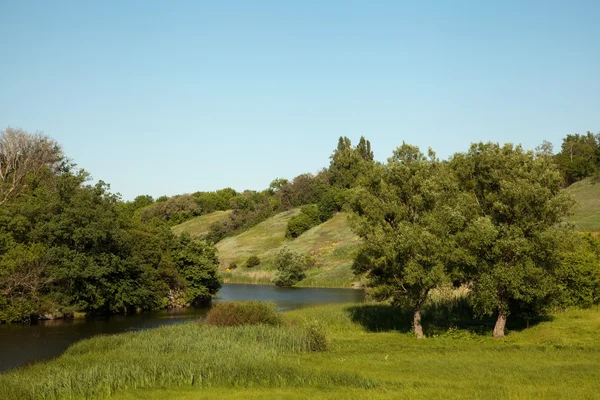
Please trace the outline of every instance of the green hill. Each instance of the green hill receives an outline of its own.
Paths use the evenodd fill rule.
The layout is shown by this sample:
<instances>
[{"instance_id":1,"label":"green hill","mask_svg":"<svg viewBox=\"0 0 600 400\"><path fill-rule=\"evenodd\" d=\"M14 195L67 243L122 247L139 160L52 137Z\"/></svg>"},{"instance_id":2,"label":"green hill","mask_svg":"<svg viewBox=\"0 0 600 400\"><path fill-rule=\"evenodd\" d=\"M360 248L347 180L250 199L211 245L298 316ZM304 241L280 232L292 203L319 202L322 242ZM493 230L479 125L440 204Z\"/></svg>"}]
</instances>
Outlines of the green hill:
<instances>
[{"instance_id":1,"label":"green hill","mask_svg":"<svg viewBox=\"0 0 600 400\"><path fill-rule=\"evenodd\" d=\"M214 223L225 220L231 212L231 210L226 211L216 211L212 213L196 217L181 224L177 225L172 228L173 233L178 235L184 232L188 232L193 237L198 237L205 236L209 231L210 226Z\"/></svg>"},{"instance_id":2,"label":"green hill","mask_svg":"<svg viewBox=\"0 0 600 400\"><path fill-rule=\"evenodd\" d=\"M579 231L583 231L600 232L600 183L598 179L588 178L575 183L566 190L573 195L577 201L574 211L574 215L569 218L569 221L573 223Z\"/></svg>"},{"instance_id":3,"label":"green hill","mask_svg":"<svg viewBox=\"0 0 600 400\"><path fill-rule=\"evenodd\" d=\"M237 283L271 283L275 270L273 262L278 251L287 245L291 250L310 256L314 261L314 267L305 272L307 276L298 286L324 287L349 287L357 280L350 268L359 244L359 238L351 232L347 219L347 214L340 213L324 223L313 228L292 240L284 237L288 221L300 212L300 209L293 209L273 216L239 235L223 239L217 245L221 267L226 282ZM174 227L173 231L178 234L186 230L197 237L218 217L214 213L206 216L199 217ZM252 268L245 268L245 261L252 255L259 256L261 264ZM227 269L233 261L239 267L232 270ZM214 219L209 223L205 223L208 218Z\"/></svg>"}]
</instances>

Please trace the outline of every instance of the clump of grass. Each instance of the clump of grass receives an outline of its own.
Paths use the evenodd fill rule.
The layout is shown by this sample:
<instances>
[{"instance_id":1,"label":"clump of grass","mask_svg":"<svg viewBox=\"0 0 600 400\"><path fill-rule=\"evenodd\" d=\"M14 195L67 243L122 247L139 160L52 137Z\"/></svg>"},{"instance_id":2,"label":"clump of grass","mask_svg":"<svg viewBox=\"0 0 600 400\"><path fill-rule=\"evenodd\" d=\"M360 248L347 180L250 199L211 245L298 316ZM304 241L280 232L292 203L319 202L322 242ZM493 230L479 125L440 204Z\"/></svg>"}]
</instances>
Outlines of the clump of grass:
<instances>
[{"instance_id":1,"label":"clump of grass","mask_svg":"<svg viewBox=\"0 0 600 400\"><path fill-rule=\"evenodd\" d=\"M256 325L263 324L277 326L282 324L283 320L279 312L277 311L275 303L270 302L250 301L235 301L233 302L224 302L215 304L207 314L206 321L207 325L224 326Z\"/></svg>"}]
</instances>

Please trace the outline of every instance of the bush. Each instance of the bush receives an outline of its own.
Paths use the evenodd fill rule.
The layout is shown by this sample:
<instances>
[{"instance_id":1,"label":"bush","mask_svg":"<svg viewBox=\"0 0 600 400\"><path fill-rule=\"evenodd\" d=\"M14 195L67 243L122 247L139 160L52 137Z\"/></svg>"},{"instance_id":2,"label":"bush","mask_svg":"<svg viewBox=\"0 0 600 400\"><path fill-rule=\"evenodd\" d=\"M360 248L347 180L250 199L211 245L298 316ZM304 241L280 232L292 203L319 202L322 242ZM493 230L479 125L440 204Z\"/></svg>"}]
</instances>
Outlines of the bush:
<instances>
[{"instance_id":1,"label":"bush","mask_svg":"<svg viewBox=\"0 0 600 400\"><path fill-rule=\"evenodd\" d=\"M286 231L286 238L296 238L304 232L317 225L321 222L318 209L316 205L310 205L302 207L300 214L293 217L289 220Z\"/></svg>"},{"instance_id":2,"label":"bush","mask_svg":"<svg viewBox=\"0 0 600 400\"><path fill-rule=\"evenodd\" d=\"M278 286L291 286L303 279L305 276L303 272L306 266L306 258L300 254L294 252L284 247L277 255L275 259L275 264L277 271L273 280L274 283Z\"/></svg>"},{"instance_id":3,"label":"bush","mask_svg":"<svg viewBox=\"0 0 600 400\"><path fill-rule=\"evenodd\" d=\"M307 336L307 346L310 351L328 351L329 345L324 327L316 321L312 321L314 322L309 323L305 328Z\"/></svg>"},{"instance_id":4,"label":"bush","mask_svg":"<svg viewBox=\"0 0 600 400\"><path fill-rule=\"evenodd\" d=\"M207 314L206 321L207 325L224 326L257 325L261 324L278 326L282 324L282 318L280 314L276 309L275 303L255 301L241 301L216 303Z\"/></svg>"},{"instance_id":5,"label":"bush","mask_svg":"<svg viewBox=\"0 0 600 400\"><path fill-rule=\"evenodd\" d=\"M260 264L260 258L257 256L253 255L248 258L246 262L246 266L247 268L251 268L256 266Z\"/></svg>"},{"instance_id":6,"label":"bush","mask_svg":"<svg viewBox=\"0 0 600 400\"><path fill-rule=\"evenodd\" d=\"M236 262L235 261L230 263L228 268L231 270L236 269L238 266Z\"/></svg>"}]
</instances>

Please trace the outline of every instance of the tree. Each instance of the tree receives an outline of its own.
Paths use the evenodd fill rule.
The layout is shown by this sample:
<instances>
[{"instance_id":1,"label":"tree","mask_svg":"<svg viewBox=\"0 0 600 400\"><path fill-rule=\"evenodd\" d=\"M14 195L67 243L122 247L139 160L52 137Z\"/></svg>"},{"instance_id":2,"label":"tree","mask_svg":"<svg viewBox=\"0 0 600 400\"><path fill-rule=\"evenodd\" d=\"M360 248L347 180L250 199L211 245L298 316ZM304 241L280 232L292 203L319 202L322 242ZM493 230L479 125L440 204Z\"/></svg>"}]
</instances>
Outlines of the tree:
<instances>
[{"instance_id":1,"label":"tree","mask_svg":"<svg viewBox=\"0 0 600 400\"><path fill-rule=\"evenodd\" d=\"M404 144L396 149L386 165L377 166L362 182L361 186L355 189L351 205L355 214L352 226L354 230L364 241L353 267L356 273L367 272L374 295L379 298L405 299L414 310L414 331L417 338L424 338L421 322L421 310L431 289L451 280L453 269L463 261L464 255L456 245L456 238L467 226L471 212L473 201L472 197L460 193L454 174L446 164L438 160L430 149L428 158L416 147Z\"/></svg>"},{"instance_id":2,"label":"tree","mask_svg":"<svg viewBox=\"0 0 600 400\"><path fill-rule=\"evenodd\" d=\"M63 155L60 146L52 139L40 133L32 134L20 129L14 129L9 127L0 133L0 205L17 196L26 184L27 176L34 174L44 168L49 168L54 171L58 168L63 160Z\"/></svg>"},{"instance_id":3,"label":"tree","mask_svg":"<svg viewBox=\"0 0 600 400\"><path fill-rule=\"evenodd\" d=\"M353 148L350 140L346 137L340 137L337 148L332 155L329 170L329 177L331 185L340 188L351 188L355 186L358 178L366 172L373 163L373 154L370 149L370 142L362 138L360 148Z\"/></svg>"},{"instance_id":4,"label":"tree","mask_svg":"<svg viewBox=\"0 0 600 400\"><path fill-rule=\"evenodd\" d=\"M359 141L359 142L359 143L356 149L359 155L366 161L373 161L374 157L374 155L372 151L371 150L371 146L370 141L366 140L362 135Z\"/></svg>"},{"instance_id":5,"label":"tree","mask_svg":"<svg viewBox=\"0 0 600 400\"><path fill-rule=\"evenodd\" d=\"M184 234L179 237L173 253L173 259L181 276L185 281L187 303L194 304L209 301L218 291L222 285L222 281L218 274L219 261L218 261L216 248L211 244L197 240L193 240L188 234Z\"/></svg>"},{"instance_id":6,"label":"tree","mask_svg":"<svg viewBox=\"0 0 600 400\"><path fill-rule=\"evenodd\" d=\"M471 297L476 310L481 315L498 315L492 336L498 338L503 337L507 319L512 310L528 309L533 313L541 313L549 304L556 285L556 245L558 238L557 226L568 212L573 200L561 189L562 177L548 152L536 153L511 144L478 143L472 145L468 152L455 155L450 163L456 172L462 189L477 199L476 211L479 216L469 227L460 245L470 251L470 259L464 271L465 276L471 285Z\"/></svg>"},{"instance_id":7,"label":"tree","mask_svg":"<svg viewBox=\"0 0 600 400\"><path fill-rule=\"evenodd\" d=\"M571 184L594 174L600 166L600 135L595 135L588 131L585 135L575 134L571 135L567 135L562 144L561 151L556 157L558 163L568 184Z\"/></svg>"},{"instance_id":8,"label":"tree","mask_svg":"<svg viewBox=\"0 0 600 400\"><path fill-rule=\"evenodd\" d=\"M292 286L304 278L304 270L306 266L306 258L300 254L292 251L285 247L277 254L275 261L276 271L273 281L277 286Z\"/></svg>"}]
</instances>

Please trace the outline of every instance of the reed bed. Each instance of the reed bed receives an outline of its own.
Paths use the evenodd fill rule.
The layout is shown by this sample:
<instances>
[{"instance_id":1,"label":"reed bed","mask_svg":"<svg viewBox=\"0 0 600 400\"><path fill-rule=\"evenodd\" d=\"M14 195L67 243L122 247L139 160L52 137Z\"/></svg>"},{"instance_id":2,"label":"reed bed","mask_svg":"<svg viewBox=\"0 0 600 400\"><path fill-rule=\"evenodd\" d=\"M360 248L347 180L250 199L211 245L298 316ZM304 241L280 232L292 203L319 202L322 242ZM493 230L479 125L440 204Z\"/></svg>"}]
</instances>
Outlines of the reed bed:
<instances>
[{"instance_id":1,"label":"reed bed","mask_svg":"<svg viewBox=\"0 0 600 400\"><path fill-rule=\"evenodd\" d=\"M218 386L233 387L272 387L326 385L347 385L357 387L372 387L374 382L359 377L355 374L324 371L318 373L290 362L294 357L311 350L313 340L308 330L300 327L277 327L261 325L253 326L215 327L190 323L177 326L164 327L140 332L97 337L79 342L67 350L65 354L54 360L29 366L0 376L0 398L5 400L18 399L78 399L105 398L120 390L156 387L180 387L185 386L208 387Z\"/></svg>"}]
</instances>

